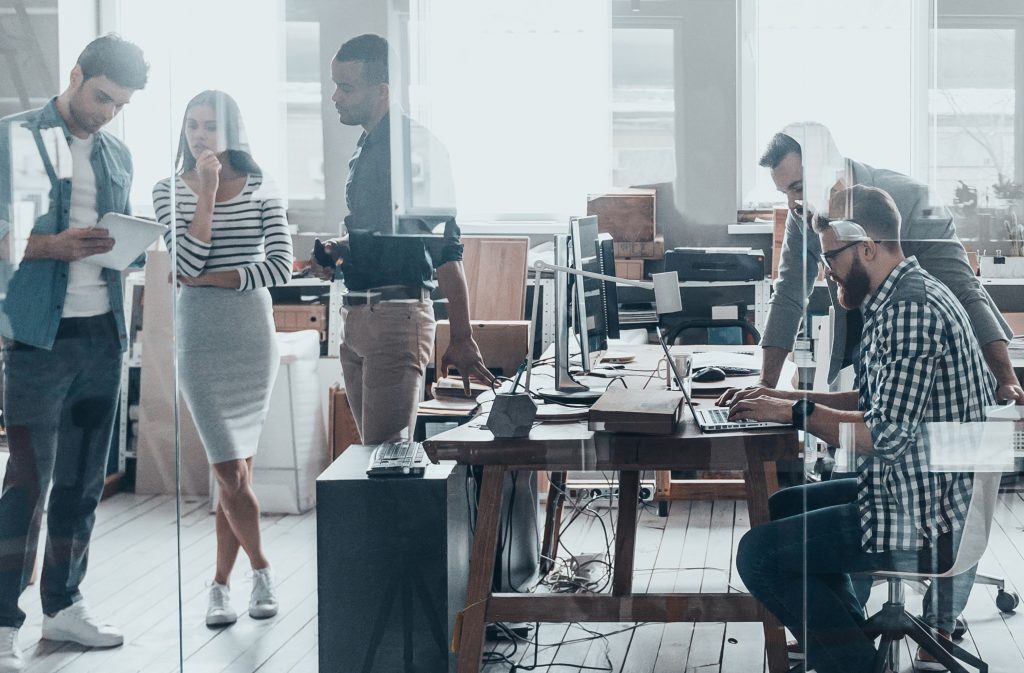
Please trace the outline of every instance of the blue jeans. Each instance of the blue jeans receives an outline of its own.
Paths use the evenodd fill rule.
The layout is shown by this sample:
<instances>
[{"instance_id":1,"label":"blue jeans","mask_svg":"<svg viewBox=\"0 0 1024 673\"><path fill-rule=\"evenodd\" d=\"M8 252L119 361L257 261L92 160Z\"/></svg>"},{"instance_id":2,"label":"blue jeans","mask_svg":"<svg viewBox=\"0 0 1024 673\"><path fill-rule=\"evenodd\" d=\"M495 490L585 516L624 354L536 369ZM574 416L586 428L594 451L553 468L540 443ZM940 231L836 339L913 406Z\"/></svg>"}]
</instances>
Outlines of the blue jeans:
<instances>
[{"instance_id":1,"label":"blue jeans","mask_svg":"<svg viewBox=\"0 0 1024 673\"><path fill-rule=\"evenodd\" d=\"M26 614L18 608L18 599L30 580L35 561L43 509L43 499L52 480L47 513L48 529L40 585L42 611L51 615L82 599L78 588L85 574L96 507L102 494L119 390L121 353L117 326L111 313L99 317L63 319L51 351L12 341L4 343L4 408L10 451L0 502L0 627L21 627Z\"/></svg>"},{"instance_id":2,"label":"blue jeans","mask_svg":"<svg viewBox=\"0 0 1024 673\"><path fill-rule=\"evenodd\" d=\"M887 570L917 571L922 562L916 552L867 553L861 546L862 531L856 499L856 479L846 479L789 488L775 494L769 502L771 522L752 529L741 539L737 554L737 568L748 589L797 636L805 650L809 666L815 667L819 673L861 673L868 670L875 654L875 645L861 630L865 622L863 607L870 589L870 577L851 578L851 574ZM932 617L948 620L934 625L951 630L953 620L965 602L974 578L972 571L967 579L958 578L967 588L956 598L948 580L931 587L926 598Z\"/></svg>"}]
</instances>

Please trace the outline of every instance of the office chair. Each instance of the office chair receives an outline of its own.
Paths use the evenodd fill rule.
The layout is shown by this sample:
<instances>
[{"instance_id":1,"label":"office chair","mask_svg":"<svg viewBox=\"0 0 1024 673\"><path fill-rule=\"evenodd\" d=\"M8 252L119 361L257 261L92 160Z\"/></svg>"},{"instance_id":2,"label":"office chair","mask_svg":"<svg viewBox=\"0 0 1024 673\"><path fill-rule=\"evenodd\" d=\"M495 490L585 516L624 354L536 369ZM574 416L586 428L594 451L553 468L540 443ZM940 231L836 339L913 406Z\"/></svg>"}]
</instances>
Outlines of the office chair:
<instances>
[{"instance_id":1,"label":"office chair","mask_svg":"<svg viewBox=\"0 0 1024 673\"><path fill-rule=\"evenodd\" d=\"M683 319L669 327L664 338L667 344L674 344L684 330L730 327L738 327L742 331L745 343L753 345L760 343L761 336L758 330L751 324L745 320L737 319L719 319L694 318L690 319Z\"/></svg>"},{"instance_id":2,"label":"office chair","mask_svg":"<svg viewBox=\"0 0 1024 673\"><path fill-rule=\"evenodd\" d=\"M979 562L986 549L998 495L1001 472L976 472L973 481L973 491L959 545L952 566L944 572L925 572L877 571L870 574L888 581L888 600L879 612L869 618L864 630L870 638L881 638L875 660L872 667L872 673L884 673L888 665L894 671L900 670L899 662L901 641L907 636L946 666L951 673L969 673L963 664L973 667L980 673L988 673L988 665L979 658L955 644L937 636L936 632L919 618L907 613L904 602L904 581L946 578L961 574Z\"/></svg>"}]
</instances>

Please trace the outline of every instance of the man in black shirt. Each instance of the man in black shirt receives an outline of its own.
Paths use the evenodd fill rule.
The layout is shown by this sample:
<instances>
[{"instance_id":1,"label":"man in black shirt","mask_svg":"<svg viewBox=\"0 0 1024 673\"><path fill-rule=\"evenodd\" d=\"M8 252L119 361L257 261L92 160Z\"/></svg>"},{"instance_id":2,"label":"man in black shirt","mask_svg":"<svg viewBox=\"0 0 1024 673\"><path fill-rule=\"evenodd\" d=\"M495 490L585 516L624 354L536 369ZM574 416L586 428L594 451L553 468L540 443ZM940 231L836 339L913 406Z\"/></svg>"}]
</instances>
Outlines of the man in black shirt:
<instances>
[{"instance_id":1,"label":"man in black shirt","mask_svg":"<svg viewBox=\"0 0 1024 673\"><path fill-rule=\"evenodd\" d=\"M459 227L452 216L417 223L425 234L444 223L444 234L440 237L392 237L394 207L391 176L391 109L388 78L388 44L377 35L363 35L343 43L330 67L336 88L333 98L341 123L365 129L349 164L346 198L349 214L345 219L345 236L325 242L325 249L342 273L349 292L345 299L345 332L340 354L347 394L363 443L373 444L396 439L414 424L423 374L433 348L435 325L430 293L437 285L448 300L448 313L451 326L451 344L441 360L442 377L451 366L458 369L469 392L469 375L488 383L494 379L486 368L472 335L468 309L468 291L463 269ZM402 114L397 124L405 135L426 132ZM334 269L319 265L315 257L310 262L316 276L332 278Z\"/></svg>"}]
</instances>

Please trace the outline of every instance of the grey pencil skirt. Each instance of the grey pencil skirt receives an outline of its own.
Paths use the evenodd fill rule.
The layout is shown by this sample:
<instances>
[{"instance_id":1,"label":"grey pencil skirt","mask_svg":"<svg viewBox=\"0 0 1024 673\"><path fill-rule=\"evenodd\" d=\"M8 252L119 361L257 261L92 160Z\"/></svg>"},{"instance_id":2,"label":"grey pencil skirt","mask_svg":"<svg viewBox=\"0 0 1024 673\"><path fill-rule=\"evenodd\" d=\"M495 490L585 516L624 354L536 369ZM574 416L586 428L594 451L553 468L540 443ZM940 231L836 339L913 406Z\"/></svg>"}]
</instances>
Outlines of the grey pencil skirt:
<instances>
[{"instance_id":1,"label":"grey pencil skirt","mask_svg":"<svg viewBox=\"0 0 1024 673\"><path fill-rule=\"evenodd\" d=\"M204 445L209 461L215 463L248 458L256 453L279 364L270 296L266 289L241 292L232 289L182 286L178 303L178 361L180 388Z\"/></svg>"}]
</instances>

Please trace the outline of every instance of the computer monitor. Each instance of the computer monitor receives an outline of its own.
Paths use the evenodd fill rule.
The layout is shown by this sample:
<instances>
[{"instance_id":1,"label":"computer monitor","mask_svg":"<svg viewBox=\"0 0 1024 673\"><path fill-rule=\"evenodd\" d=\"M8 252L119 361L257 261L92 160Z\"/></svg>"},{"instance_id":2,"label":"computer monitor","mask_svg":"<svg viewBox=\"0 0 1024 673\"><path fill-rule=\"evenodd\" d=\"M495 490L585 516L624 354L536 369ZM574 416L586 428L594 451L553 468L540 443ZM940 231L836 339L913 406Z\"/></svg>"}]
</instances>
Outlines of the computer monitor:
<instances>
[{"instance_id":1,"label":"computer monitor","mask_svg":"<svg viewBox=\"0 0 1024 673\"><path fill-rule=\"evenodd\" d=\"M583 304L572 300L570 290L570 278L576 277L563 271L555 270L554 275L555 357L554 387L550 388L541 388L538 392L541 396L573 403L593 403L603 393L603 389L593 389L576 381L570 373L570 340L573 330L570 324L570 314L577 317ZM573 246L567 235L555 235L554 240L554 265L564 267L571 267L570 252ZM589 357L585 357L582 362L588 362ZM535 304L534 314L535 318L537 313ZM587 324L584 318L580 324Z\"/></svg>"},{"instance_id":2,"label":"computer monitor","mask_svg":"<svg viewBox=\"0 0 1024 673\"><path fill-rule=\"evenodd\" d=\"M617 289L616 283L608 281L599 281L600 287L601 311L597 312L600 319L596 329L603 334L606 344L608 339L618 339L620 335ZM616 276L614 257L614 242L610 233L600 233L596 244L597 250L598 273L609 276ZM608 350L606 345L602 350Z\"/></svg>"},{"instance_id":3,"label":"computer monitor","mask_svg":"<svg viewBox=\"0 0 1024 673\"><path fill-rule=\"evenodd\" d=\"M571 275L568 280L569 288L570 314L573 320L574 331L579 340L581 353L581 367L585 373L590 372L590 356L593 351L602 350L607 347L606 335L599 334L596 328L596 317L604 311L601 302L601 281ZM597 254L598 232L598 219L595 215L585 217L571 217L570 222L569 245L569 266L577 270L586 271L597 271L599 267Z\"/></svg>"}]
</instances>

